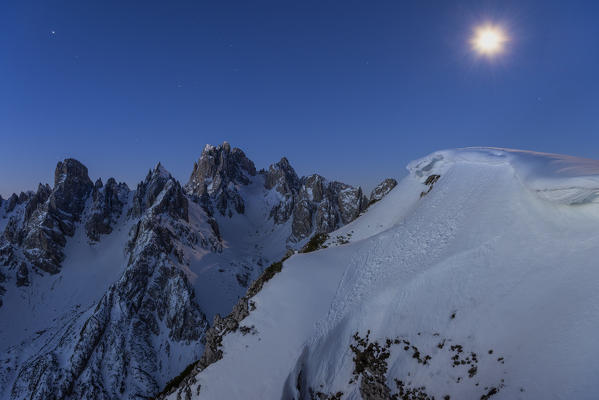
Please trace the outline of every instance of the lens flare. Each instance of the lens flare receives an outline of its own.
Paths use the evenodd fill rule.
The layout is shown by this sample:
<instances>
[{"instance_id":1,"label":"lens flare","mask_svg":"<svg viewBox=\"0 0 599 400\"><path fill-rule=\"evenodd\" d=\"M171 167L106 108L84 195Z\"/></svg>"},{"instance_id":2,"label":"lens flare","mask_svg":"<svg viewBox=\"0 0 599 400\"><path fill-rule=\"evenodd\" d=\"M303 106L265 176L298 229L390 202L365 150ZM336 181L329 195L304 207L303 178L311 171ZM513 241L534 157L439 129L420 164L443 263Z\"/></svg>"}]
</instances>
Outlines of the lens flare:
<instances>
[{"instance_id":1,"label":"lens flare","mask_svg":"<svg viewBox=\"0 0 599 400\"><path fill-rule=\"evenodd\" d=\"M484 25L475 29L471 42L472 48L478 53L485 56L493 56L502 52L504 49L505 44L508 40L507 36L503 29L497 26L489 25Z\"/></svg>"}]
</instances>

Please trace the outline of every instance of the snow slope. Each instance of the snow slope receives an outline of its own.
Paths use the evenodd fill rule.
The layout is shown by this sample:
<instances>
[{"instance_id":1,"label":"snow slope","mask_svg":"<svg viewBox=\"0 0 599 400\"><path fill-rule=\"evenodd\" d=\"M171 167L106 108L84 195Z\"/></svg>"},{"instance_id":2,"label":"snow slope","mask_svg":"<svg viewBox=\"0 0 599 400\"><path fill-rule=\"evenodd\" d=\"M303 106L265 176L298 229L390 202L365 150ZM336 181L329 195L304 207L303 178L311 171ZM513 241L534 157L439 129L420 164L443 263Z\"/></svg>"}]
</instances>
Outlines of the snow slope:
<instances>
[{"instance_id":1,"label":"snow slope","mask_svg":"<svg viewBox=\"0 0 599 400\"><path fill-rule=\"evenodd\" d=\"M290 221L283 224L275 224L269 214L274 202L270 199L277 191L264 189L264 176L258 175L248 186L239 185L238 190L245 200L246 206L244 214L233 213L232 217L216 215L219 228L224 241L222 252L201 251L190 255L191 261L188 276L194 288L198 302L210 322L215 314L226 315L241 296L245 294L248 285L271 263L280 259L287 250L286 242L291 232Z\"/></svg>"},{"instance_id":2,"label":"snow slope","mask_svg":"<svg viewBox=\"0 0 599 400\"><path fill-rule=\"evenodd\" d=\"M360 218L330 236L351 234L350 243L291 257L255 298L256 308L241 324L256 329L252 335L239 330L223 337L224 358L199 373L192 394L201 399L265 398L309 398L316 393L330 394L342 392L342 398L356 399L373 395L365 383L365 373L352 374L356 366L350 345L362 348L353 336L357 332L360 337L383 345L389 338L389 357L384 360L383 383L392 394L401 391L394 380L400 380L404 388L419 388L435 398L478 399L485 395L499 399L595 399L599 390L599 345L594 335L599 331L599 245L599 199L599 161L521 151L484 148L473 148L436 152L407 166L410 173L398 186ZM441 178L431 186L423 184L429 176L438 174Z\"/></svg>"},{"instance_id":3,"label":"snow slope","mask_svg":"<svg viewBox=\"0 0 599 400\"><path fill-rule=\"evenodd\" d=\"M0 321L10 321L10 324L0 326L0 350L20 343L27 335L40 336L34 332L44 331L55 325L57 320L60 324L92 306L104 293L110 284L117 280L122 273L126 262L124 247L133 221L126 221L123 216L116 229L97 243L90 242L83 228L79 223L74 237L68 241L65 250L66 256L61 271L54 275L40 275L32 279L32 286L14 287L7 291L4 300L8 306L0 307Z\"/></svg>"}]
</instances>

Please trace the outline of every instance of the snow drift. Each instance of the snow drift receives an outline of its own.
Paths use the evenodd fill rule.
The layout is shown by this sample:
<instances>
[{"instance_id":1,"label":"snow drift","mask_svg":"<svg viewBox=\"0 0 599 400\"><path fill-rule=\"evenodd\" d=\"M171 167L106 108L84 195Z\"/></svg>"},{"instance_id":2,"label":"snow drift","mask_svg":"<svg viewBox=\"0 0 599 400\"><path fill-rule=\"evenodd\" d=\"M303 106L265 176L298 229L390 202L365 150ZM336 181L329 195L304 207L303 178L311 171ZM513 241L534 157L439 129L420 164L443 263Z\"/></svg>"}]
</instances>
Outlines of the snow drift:
<instances>
[{"instance_id":1,"label":"snow drift","mask_svg":"<svg viewBox=\"0 0 599 400\"><path fill-rule=\"evenodd\" d=\"M366 214L332 234L325 249L308 254L297 254L286 261L282 270L252 299L256 307L240 325L248 327L226 335L222 342L223 358L198 374L194 382L178 390L203 399L263 398L267 399L358 398L545 399L595 399L599 390L599 345L594 335L599 331L599 228L599 161L521 151L486 148L473 148L437 152L409 164L409 174L384 198L372 206Z\"/></svg>"}]
</instances>

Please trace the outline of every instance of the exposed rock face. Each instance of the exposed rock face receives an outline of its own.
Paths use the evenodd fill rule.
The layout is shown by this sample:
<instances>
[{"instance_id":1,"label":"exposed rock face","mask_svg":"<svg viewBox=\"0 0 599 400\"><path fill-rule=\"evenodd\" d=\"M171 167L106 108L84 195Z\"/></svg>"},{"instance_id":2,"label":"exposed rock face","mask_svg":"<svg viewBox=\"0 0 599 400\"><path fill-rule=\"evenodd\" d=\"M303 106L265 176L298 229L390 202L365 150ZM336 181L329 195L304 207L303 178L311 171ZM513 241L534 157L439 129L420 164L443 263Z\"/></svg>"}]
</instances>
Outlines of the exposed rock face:
<instances>
[{"instance_id":1,"label":"exposed rock face","mask_svg":"<svg viewBox=\"0 0 599 400\"><path fill-rule=\"evenodd\" d=\"M288 194L298 190L300 185L300 180L295 171L291 166L287 158L283 157L279 162L271 165L265 176L265 188L270 189L275 188L280 194Z\"/></svg>"},{"instance_id":2,"label":"exposed rock face","mask_svg":"<svg viewBox=\"0 0 599 400\"><path fill-rule=\"evenodd\" d=\"M55 172L54 190L51 196L50 206L52 210L60 211L72 215L74 220L78 218L83 210L86 198L93 186L93 184L88 175L88 171L86 167L78 161L73 159L66 159L62 162L58 162ZM70 232L74 229L70 226L65 229Z\"/></svg>"},{"instance_id":3,"label":"exposed rock face","mask_svg":"<svg viewBox=\"0 0 599 400\"><path fill-rule=\"evenodd\" d=\"M47 184L43 185L40 183L37 191L30 199L27 203L25 208L25 212L24 219L29 220L34 211L38 209L42 205L46 202L52 192L51 187Z\"/></svg>"},{"instance_id":4,"label":"exposed rock face","mask_svg":"<svg viewBox=\"0 0 599 400\"><path fill-rule=\"evenodd\" d=\"M87 168L75 159L67 159L63 162L59 162L56 168L54 188L44 203L36 207L25 220L24 227L25 236L23 242L24 254L31 263L42 270L51 273L57 273L60 269L60 264L64 258L64 254L62 250L66 243L66 237L74 235L75 223L79 221L88 196L93 186L87 172ZM45 189L39 190L36 197L45 197Z\"/></svg>"},{"instance_id":5,"label":"exposed rock face","mask_svg":"<svg viewBox=\"0 0 599 400\"><path fill-rule=\"evenodd\" d=\"M396 186L398 182L394 179L390 178L387 178L377 185L372 191L370 195L370 204L374 203L380 200L385 196Z\"/></svg>"},{"instance_id":6,"label":"exposed rock face","mask_svg":"<svg viewBox=\"0 0 599 400\"><path fill-rule=\"evenodd\" d=\"M85 226L88 237L97 242L102 234L110 234L114 225L122 214L123 208L128 199L129 189L127 185L123 183L118 184L113 178L109 178L105 186L103 186L101 180L96 181L92 193L93 200L90 213L87 219Z\"/></svg>"},{"instance_id":7,"label":"exposed rock face","mask_svg":"<svg viewBox=\"0 0 599 400\"><path fill-rule=\"evenodd\" d=\"M9 198L7 201L6 210L8 212L12 212L18 203L19 202L19 198L14 192Z\"/></svg>"},{"instance_id":8,"label":"exposed rock face","mask_svg":"<svg viewBox=\"0 0 599 400\"><path fill-rule=\"evenodd\" d=\"M367 201L360 188L337 182L329 182L322 176L315 174L307 177L299 178L285 157L279 162L270 166L268 171L265 172L265 189L275 189L280 196L280 200L271 210L270 215L277 224L283 223L292 218L292 232L291 241L296 242L307 238L316 233L328 233L353 220L367 207Z\"/></svg>"},{"instance_id":9,"label":"exposed rock face","mask_svg":"<svg viewBox=\"0 0 599 400\"><path fill-rule=\"evenodd\" d=\"M300 242L315 233L328 233L353 220L366 208L368 202L361 189L338 182L329 182L319 175L300 178L284 156L279 162L271 165L267 171L262 170L259 175L263 176L265 189L275 192L277 200L271 204L270 216L276 224L283 224L291 219L292 233L289 239L292 242ZM253 162L239 149L233 148L226 142L218 146L206 145L199 160L195 165L189 181L184 189L209 212L214 208L222 215L231 216L233 212L244 213L246 202L239 190L240 186L249 185L257 174Z\"/></svg>"},{"instance_id":10,"label":"exposed rock face","mask_svg":"<svg viewBox=\"0 0 599 400\"><path fill-rule=\"evenodd\" d=\"M265 175L265 188L270 190L274 188L281 198L280 202L272 208L270 215L277 224L283 223L291 217L294 209L296 197L301 185L300 180L294 170L289 163L288 159L284 157L277 163L271 165Z\"/></svg>"},{"instance_id":11,"label":"exposed rock face","mask_svg":"<svg viewBox=\"0 0 599 400\"><path fill-rule=\"evenodd\" d=\"M5 211L11 215L4 231L0 237L0 263L17 268L22 272L26 271L22 266L25 260L41 270L50 273L57 273L60 269L60 264L64 258L63 248L66 243L66 237L74 235L75 223L79 221L89 194L93 186L87 174L87 168L74 159L68 159L58 163L55 173L55 182L53 190L47 185L39 184L37 192L22 193L17 197L15 193L10 197ZM19 282L26 282L22 278ZM17 210L17 205L22 207Z\"/></svg>"},{"instance_id":12,"label":"exposed rock face","mask_svg":"<svg viewBox=\"0 0 599 400\"><path fill-rule=\"evenodd\" d=\"M125 184L117 184L112 178L103 189L100 181L95 187L88 176L87 168L75 159L67 159L58 163L55 172L54 189L46 184L39 184L37 191L12 195L4 204L4 213L8 221L0 235L0 265L13 270L17 287L30 285L30 271L45 272L53 274L59 272L65 256L63 250L68 237L73 236L76 223L84 220L90 238L97 240L100 234L109 233L126 201L129 191ZM91 194L92 204L86 215L85 208Z\"/></svg>"},{"instance_id":13,"label":"exposed rock face","mask_svg":"<svg viewBox=\"0 0 599 400\"><path fill-rule=\"evenodd\" d=\"M130 214L135 217L140 217L149 209L155 214L159 214L165 212L173 218L178 218L188 221L188 205L187 200L178 181L177 181L158 163L156 167L148 173L144 181L139 183L133 199L133 205Z\"/></svg>"},{"instance_id":14,"label":"exposed rock face","mask_svg":"<svg viewBox=\"0 0 599 400\"><path fill-rule=\"evenodd\" d=\"M153 170L149 172L145 180L139 184L135 193L130 214L135 217L144 216L150 216L161 217L155 222L163 225L156 224L155 230L160 231L165 238L171 236L191 246L198 244L202 247L210 249L215 252L222 249L218 232L210 222L206 221L212 228L211 235L205 235L190 228L189 224L180 223L172 226L173 221L189 222L188 211L189 207L188 200L179 182L174 179L159 163ZM142 218L132 232L134 242L143 231L144 218Z\"/></svg>"},{"instance_id":15,"label":"exposed rock face","mask_svg":"<svg viewBox=\"0 0 599 400\"><path fill-rule=\"evenodd\" d=\"M296 197L296 204L293 211L292 232L291 240L300 241L316 233L329 233L352 221L360 215L367 207L367 199L363 194L361 188L334 181L328 183L321 175L312 175L306 178L302 178L302 185Z\"/></svg>"},{"instance_id":16,"label":"exposed rock face","mask_svg":"<svg viewBox=\"0 0 599 400\"><path fill-rule=\"evenodd\" d=\"M29 191L30 192L22 192L18 195L15 193L12 194L6 202L6 212L9 213L13 211L18 206L27 203L29 199L33 196L33 192Z\"/></svg>"},{"instance_id":17,"label":"exposed rock face","mask_svg":"<svg viewBox=\"0 0 599 400\"><path fill-rule=\"evenodd\" d=\"M200 197L207 194L211 200L211 204L223 215L231 216L233 211L243 214L245 210L245 203L238 190L238 185L248 185L251 181L251 177L256 176L256 170L253 162L246 157L242 150L235 148L231 149L229 143L225 142L221 145L217 146L206 145L198 162L194 164L194 168L186 188L187 193Z\"/></svg>"}]
</instances>

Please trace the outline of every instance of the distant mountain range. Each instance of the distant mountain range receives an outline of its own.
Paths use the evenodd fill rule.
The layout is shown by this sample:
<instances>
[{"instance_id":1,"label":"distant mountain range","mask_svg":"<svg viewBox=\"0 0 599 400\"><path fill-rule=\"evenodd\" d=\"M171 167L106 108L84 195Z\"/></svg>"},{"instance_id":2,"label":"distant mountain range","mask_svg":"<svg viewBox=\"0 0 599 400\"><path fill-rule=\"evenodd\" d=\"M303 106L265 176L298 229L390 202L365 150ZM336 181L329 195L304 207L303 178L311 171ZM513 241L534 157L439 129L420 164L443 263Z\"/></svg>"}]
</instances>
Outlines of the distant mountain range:
<instances>
[{"instance_id":1,"label":"distant mountain range","mask_svg":"<svg viewBox=\"0 0 599 400\"><path fill-rule=\"evenodd\" d=\"M259 172L243 151L225 144L205 147L186 184L182 185L159 163L134 190L111 178L105 183L91 180L86 167L77 160L67 159L57 164L53 186L40 184L37 190L0 200L0 399L137 399L154 397L187 366L200 359L207 343L207 331L223 321L218 315L227 315L252 284L281 259L304 247L311 238L317 238L341 228L365 213L370 205L383 198L398 183L392 179L384 180L368 198L361 189L317 175L298 177L286 158Z\"/></svg>"}]
</instances>

